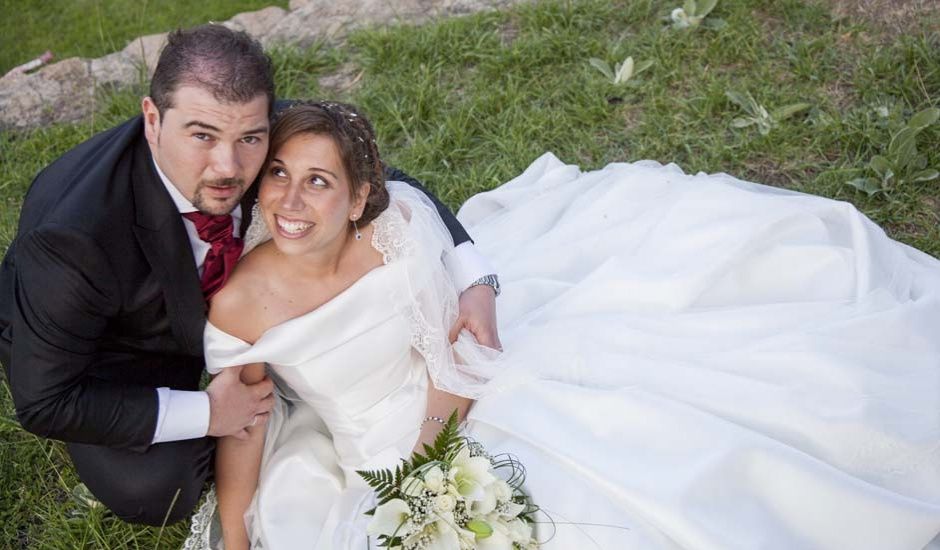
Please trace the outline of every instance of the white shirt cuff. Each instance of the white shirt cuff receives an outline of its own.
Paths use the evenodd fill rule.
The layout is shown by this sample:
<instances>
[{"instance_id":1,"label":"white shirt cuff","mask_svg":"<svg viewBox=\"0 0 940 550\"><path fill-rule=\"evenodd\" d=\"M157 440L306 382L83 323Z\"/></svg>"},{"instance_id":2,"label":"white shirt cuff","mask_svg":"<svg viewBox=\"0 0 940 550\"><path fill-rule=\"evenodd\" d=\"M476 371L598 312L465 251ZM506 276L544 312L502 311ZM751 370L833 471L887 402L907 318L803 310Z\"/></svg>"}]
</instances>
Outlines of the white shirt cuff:
<instances>
[{"instance_id":1,"label":"white shirt cuff","mask_svg":"<svg viewBox=\"0 0 940 550\"><path fill-rule=\"evenodd\" d=\"M462 243L446 254L443 259L445 267L453 278L457 287L460 292L464 291L474 282L485 275L496 274L495 270L488 260L477 249L471 241Z\"/></svg>"},{"instance_id":2,"label":"white shirt cuff","mask_svg":"<svg viewBox=\"0 0 940 550\"><path fill-rule=\"evenodd\" d=\"M157 423L152 443L157 443L198 438L206 436L208 430L210 411L208 393L201 391L190 391L172 390L166 387L157 388L159 406Z\"/></svg>"}]
</instances>

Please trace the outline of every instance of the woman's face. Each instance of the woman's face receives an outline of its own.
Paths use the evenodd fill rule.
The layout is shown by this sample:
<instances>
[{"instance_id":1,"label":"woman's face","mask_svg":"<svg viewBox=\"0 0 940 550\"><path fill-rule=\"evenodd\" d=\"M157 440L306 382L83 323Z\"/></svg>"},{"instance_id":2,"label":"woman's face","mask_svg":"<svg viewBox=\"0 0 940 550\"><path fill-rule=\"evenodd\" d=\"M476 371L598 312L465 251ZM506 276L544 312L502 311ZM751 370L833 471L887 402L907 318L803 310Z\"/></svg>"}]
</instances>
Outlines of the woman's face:
<instances>
[{"instance_id":1,"label":"woman's face","mask_svg":"<svg viewBox=\"0 0 940 550\"><path fill-rule=\"evenodd\" d=\"M297 134L284 143L274 155L263 176L259 192L259 201L265 221L279 250L287 254L298 255L339 249L349 236L350 220L360 216L366 197L352 201L350 190L350 183L343 166L338 148L330 136L311 134ZM363 186L363 190L368 194L368 186Z\"/></svg>"}]
</instances>

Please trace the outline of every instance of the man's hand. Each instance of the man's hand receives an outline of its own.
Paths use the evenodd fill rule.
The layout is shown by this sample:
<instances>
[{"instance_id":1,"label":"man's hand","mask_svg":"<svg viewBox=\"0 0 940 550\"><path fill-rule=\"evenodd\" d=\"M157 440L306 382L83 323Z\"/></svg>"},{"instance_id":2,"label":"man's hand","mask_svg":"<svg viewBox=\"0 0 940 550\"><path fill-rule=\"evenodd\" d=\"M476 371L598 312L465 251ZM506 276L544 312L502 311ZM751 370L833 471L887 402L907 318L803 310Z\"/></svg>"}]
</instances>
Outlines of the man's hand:
<instances>
[{"instance_id":1,"label":"man's hand","mask_svg":"<svg viewBox=\"0 0 940 550\"><path fill-rule=\"evenodd\" d=\"M479 344L495 349L502 349L497 330L496 315L495 292L492 287L484 285L477 285L466 289L459 297L459 317L449 333L450 342L456 341L461 330L466 329L471 332Z\"/></svg>"},{"instance_id":2,"label":"man's hand","mask_svg":"<svg viewBox=\"0 0 940 550\"><path fill-rule=\"evenodd\" d=\"M247 427L264 425L275 402L273 382L267 377L254 384L245 384L240 377L242 367L233 367L225 369L213 379L206 389L210 404L210 414L209 427L207 435L216 437L233 436L239 439L246 439L248 435Z\"/></svg>"}]
</instances>

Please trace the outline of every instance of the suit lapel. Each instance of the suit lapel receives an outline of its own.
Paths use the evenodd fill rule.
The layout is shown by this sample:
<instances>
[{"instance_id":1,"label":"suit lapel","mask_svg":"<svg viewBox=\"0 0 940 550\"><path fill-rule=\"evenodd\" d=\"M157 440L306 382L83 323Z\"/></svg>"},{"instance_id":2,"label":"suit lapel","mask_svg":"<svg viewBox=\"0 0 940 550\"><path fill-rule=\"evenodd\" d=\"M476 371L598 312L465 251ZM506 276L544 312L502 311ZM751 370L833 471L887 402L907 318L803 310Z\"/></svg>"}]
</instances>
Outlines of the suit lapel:
<instances>
[{"instance_id":1,"label":"suit lapel","mask_svg":"<svg viewBox=\"0 0 940 550\"><path fill-rule=\"evenodd\" d=\"M174 335L189 354L203 355L202 337L206 319L206 308L190 243L180 214L155 171L152 158L145 139L141 138L135 146L134 162L131 171L131 178L134 191L136 214L135 235L154 273L158 277L163 290L167 313Z\"/></svg>"}]
</instances>

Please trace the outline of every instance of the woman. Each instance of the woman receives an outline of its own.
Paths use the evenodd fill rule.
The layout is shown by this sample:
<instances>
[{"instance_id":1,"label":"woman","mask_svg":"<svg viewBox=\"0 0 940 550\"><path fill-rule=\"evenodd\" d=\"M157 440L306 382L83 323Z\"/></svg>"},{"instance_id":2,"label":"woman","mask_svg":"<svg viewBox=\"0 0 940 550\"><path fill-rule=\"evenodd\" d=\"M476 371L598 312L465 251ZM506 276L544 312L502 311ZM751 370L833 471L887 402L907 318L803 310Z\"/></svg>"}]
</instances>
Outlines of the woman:
<instances>
[{"instance_id":1,"label":"woman","mask_svg":"<svg viewBox=\"0 0 940 550\"><path fill-rule=\"evenodd\" d=\"M226 548L368 548L364 514L375 502L355 470L391 467L441 428L436 419L457 408L468 432L494 453L513 452L528 469L526 488L545 513L537 531L546 548L873 548L924 548L940 531L940 346L940 262L892 240L847 204L742 182L726 176L686 176L674 167L651 163L619 164L586 175L546 154L517 179L470 200L460 214L481 248L497 262L505 291L499 302L502 355L476 346L467 337L448 343L446 330L456 313L456 289L435 260L452 244L430 204L404 186L384 183L370 125L348 105L312 104L285 112L272 131L272 149L259 193L257 224L247 240L257 243L213 302L205 338L208 369L239 368L246 381L260 378L267 362L285 398L267 426L251 430L247 438L219 441L216 485Z\"/></svg>"}]
</instances>

